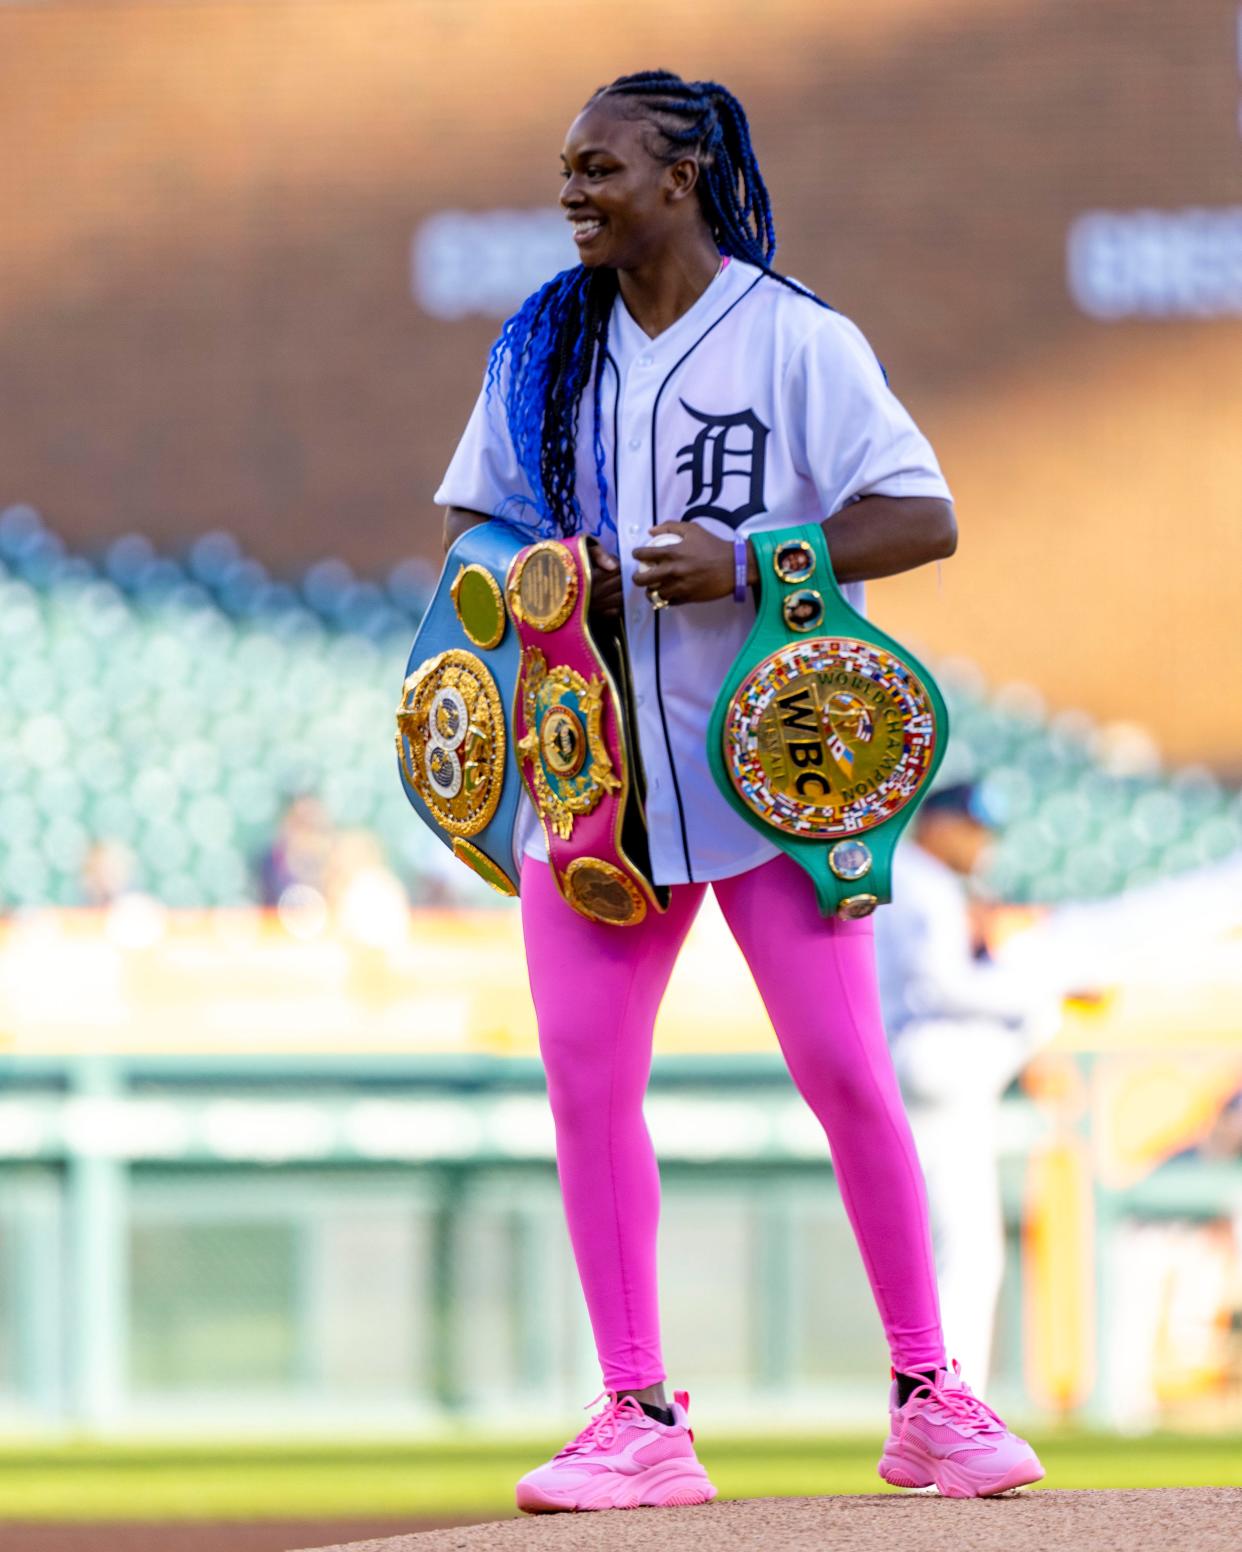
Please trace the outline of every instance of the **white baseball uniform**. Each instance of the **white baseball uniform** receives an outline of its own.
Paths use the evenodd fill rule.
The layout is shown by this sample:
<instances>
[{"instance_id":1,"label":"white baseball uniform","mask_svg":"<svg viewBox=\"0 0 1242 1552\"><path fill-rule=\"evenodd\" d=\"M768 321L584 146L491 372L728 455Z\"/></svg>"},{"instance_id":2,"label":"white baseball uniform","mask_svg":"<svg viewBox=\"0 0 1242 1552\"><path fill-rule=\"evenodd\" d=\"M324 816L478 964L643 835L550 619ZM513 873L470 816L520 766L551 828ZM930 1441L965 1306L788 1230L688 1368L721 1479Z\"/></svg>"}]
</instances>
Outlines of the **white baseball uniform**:
<instances>
[{"instance_id":1,"label":"white baseball uniform","mask_svg":"<svg viewBox=\"0 0 1242 1552\"><path fill-rule=\"evenodd\" d=\"M1039 1045L1053 1036L1060 1023L1060 999L1045 977L974 958L964 882L909 836L896 850L893 867L893 901L875 914L875 937L881 1005L895 1067L910 1112L927 1189L945 1340L976 1394L985 1394L990 1371L994 1324L1004 1267L1004 1242L997 1137L1000 1097Z\"/></svg>"},{"instance_id":2,"label":"white baseball uniform","mask_svg":"<svg viewBox=\"0 0 1242 1552\"><path fill-rule=\"evenodd\" d=\"M870 495L950 497L933 452L889 387L865 338L850 321L736 259L727 262L693 306L654 340L641 331L618 295L610 322L601 393L601 422L610 512L617 529L598 533L603 545L621 556L626 630L633 671L640 749L648 784L647 811L654 879L667 884L708 881L745 872L777 855L777 850L737 815L718 792L707 763L706 726L718 689L754 622L754 603L723 599L656 610L634 579L633 549L642 547L654 523L695 520L723 538L821 520L857 498ZM518 501L532 495L513 452L500 393L481 395L434 501L523 522ZM576 490L590 533L600 530L590 390L580 411ZM525 848L532 856L547 856L537 831ZM845 596L861 609L862 586L848 585Z\"/></svg>"}]
</instances>

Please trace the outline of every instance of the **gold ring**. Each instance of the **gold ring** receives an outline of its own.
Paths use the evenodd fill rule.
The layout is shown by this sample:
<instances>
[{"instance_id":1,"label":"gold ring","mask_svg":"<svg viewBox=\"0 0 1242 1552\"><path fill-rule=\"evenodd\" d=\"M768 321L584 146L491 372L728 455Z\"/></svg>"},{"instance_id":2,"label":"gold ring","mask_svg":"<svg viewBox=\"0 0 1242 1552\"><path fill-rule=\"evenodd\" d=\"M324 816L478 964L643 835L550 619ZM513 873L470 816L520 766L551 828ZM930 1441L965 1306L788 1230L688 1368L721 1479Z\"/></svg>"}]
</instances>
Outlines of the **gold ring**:
<instances>
[{"instance_id":1,"label":"gold ring","mask_svg":"<svg viewBox=\"0 0 1242 1552\"><path fill-rule=\"evenodd\" d=\"M667 607L669 601L661 596L657 589L648 589L648 596L652 606L655 609L661 609Z\"/></svg>"}]
</instances>

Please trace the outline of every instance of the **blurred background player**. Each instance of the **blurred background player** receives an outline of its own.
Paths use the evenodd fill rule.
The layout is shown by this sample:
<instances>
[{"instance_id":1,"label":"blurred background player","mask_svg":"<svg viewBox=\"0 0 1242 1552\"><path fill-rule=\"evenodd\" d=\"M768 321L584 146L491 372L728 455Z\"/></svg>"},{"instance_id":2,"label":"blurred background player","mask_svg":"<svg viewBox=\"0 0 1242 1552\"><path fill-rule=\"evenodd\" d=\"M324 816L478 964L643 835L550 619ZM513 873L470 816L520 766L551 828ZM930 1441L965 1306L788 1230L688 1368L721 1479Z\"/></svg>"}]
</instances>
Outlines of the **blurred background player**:
<instances>
[{"instance_id":1,"label":"blurred background player","mask_svg":"<svg viewBox=\"0 0 1242 1552\"><path fill-rule=\"evenodd\" d=\"M312 793L298 793L290 799L281 817L274 838L258 863L261 902L268 906L279 906L291 890L312 890L322 897L326 888L326 879L335 840L335 828L322 800Z\"/></svg>"},{"instance_id":2,"label":"blurred background player","mask_svg":"<svg viewBox=\"0 0 1242 1552\"><path fill-rule=\"evenodd\" d=\"M993 845L996 818L979 787L961 782L941 789L928 799L895 856L892 904L876 914L876 938L882 1006L896 1072L911 1112L927 1186L946 1346L978 1393L986 1389L1004 1258L1004 1237L997 1148L998 1102L1034 1050L1057 1031L1060 1000L1031 977L996 962L987 942L992 909L978 882Z\"/></svg>"}]
</instances>

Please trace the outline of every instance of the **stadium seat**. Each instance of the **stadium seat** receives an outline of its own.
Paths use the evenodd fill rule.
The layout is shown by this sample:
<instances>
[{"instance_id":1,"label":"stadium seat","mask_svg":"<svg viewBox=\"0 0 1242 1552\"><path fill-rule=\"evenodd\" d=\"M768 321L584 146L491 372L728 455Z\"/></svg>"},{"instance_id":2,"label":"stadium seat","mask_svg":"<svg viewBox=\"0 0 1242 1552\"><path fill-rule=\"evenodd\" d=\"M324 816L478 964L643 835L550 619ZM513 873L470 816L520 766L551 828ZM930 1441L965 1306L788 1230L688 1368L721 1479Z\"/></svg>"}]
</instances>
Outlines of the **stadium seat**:
<instances>
[{"instance_id":1,"label":"stadium seat","mask_svg":"<svg viewBox=\"0 0 1242 1552\"><path fill-rule=\"evenodd\" d=\"M162 554L144 534L126 533L96 557L72 554L32 507L19 504L0 513L0 721L8 757L0 767L0 828L7 846L0 868L0 903L11 906L80 903L83 859L97 841L120 840L135 853L138 886L177 906L223 905L256 899L255 865L292 793L314 791L340 826L371 829L412 894L444 870L436 842L411 815L393 771L392 718L407 647L436 581L432 566L418 558L400 562L380 582L361 579L340 557L324 557L291 582L276 579L226 530L204 533L183 557ZM1199 767L1163 774L1142 729L1099 730L1083 712L1048 713L1038 692L1023 684L989 688L975 665L956 660L938 666L955 729L944 778L978 780L1005 821L992 865L992 885L1009 900L1056 902L1119 889L1227 856L1242 847L1242 798Z\"/></svg>"}]
</instances>

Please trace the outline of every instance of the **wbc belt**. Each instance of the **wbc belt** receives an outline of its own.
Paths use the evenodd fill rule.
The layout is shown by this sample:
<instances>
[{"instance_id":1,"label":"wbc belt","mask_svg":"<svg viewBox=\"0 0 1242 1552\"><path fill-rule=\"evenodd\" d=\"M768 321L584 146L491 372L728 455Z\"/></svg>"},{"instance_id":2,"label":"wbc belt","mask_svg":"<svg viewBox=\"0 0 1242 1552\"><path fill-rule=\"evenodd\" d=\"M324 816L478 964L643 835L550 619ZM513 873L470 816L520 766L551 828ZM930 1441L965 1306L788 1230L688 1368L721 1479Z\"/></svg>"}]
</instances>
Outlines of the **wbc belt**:
<instances>
[{"instance_id":1,"label":"wbc belt","mask_svg":"<svg viewBox=\"0 0 1242 1552\"><path fill-rule=\"evenodd\" d=\"M585 538L541 541L522 550L511 562L506 593L521 645L521 662L512 718L519 768L543 826L555 881L570 907L593 921L630 926L643 920L649 907L662 912L668 904L668 888L653 883L644 809L644 783L633 722L628 660L620 621L589 622L590 569Z\"/></svg>"},{"instance_id":2,"label":"wbc belt","mask_svg":"<svg viewBox=\"0 0 1242 1552\"><path fill-rule=\"evenodd\" d=\"M822 528L812 524L751 536L760 578L757 621L725 680L709 721L708 756L717 785L738 813L805 868L814 881L821 913L849 919L863 917L891 898L892 851L945 755L949 720L942 696L929 673L912 655L848 604L835 581Z\"/></svg>"},{"instance_id":3,"label":"wbc belt","mask_svg":"<svg viewBox=\"0 0 1242 1552\"><path fill-rule=\"evenodd\" d=\"M396 744L401 781L409 801L434 834L480 877L504 895L517 895L521 860L515 853L515 828L522 791L506 719L517 678L520 650L504 604L503 586L510 562L527 538L495 518L468 530L450 547L435 593L413 642L397 714Z\"/></svg>"}]
</instances>

